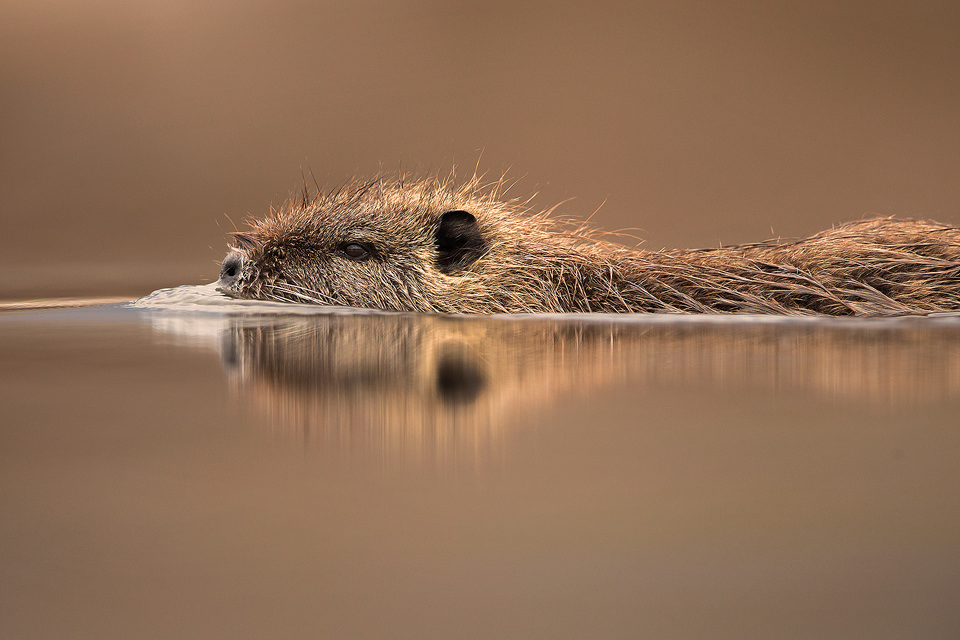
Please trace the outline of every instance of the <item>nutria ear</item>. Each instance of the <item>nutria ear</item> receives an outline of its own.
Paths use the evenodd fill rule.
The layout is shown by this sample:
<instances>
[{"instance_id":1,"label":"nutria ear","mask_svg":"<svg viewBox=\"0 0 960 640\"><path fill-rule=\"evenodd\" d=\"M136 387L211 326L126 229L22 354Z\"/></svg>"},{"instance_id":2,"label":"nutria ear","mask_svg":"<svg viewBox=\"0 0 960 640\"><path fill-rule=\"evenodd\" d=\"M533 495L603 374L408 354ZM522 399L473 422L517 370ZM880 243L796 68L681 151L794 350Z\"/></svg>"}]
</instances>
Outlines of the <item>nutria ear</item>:
<instances>
[{"instance_id":1,"label":"nutria ear","mask_svg":"<svg viewBox=\"0 0 960 640\"><path fill-rule=\"evenodd\" d=\"M435 239L438 252L438 266L440 271L448 275L467 267L481 257L487 252L487 244L480 231L475 217L467 211L459 210L443 212L435 234Z\"/></svg>"}]
</instances>

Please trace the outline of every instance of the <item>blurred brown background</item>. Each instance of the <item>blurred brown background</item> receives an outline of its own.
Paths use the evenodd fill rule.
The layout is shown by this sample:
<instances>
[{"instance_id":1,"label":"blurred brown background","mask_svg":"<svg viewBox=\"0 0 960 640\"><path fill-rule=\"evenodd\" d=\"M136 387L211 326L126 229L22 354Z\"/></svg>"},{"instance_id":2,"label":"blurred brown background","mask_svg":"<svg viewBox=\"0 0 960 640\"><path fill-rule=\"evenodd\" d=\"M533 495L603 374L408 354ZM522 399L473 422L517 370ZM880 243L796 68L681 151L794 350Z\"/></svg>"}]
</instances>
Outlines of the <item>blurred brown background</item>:
<instances>
[{"instance_id":1,"label":"blurred brown background","mask_svg":"<svg viewBox=\"0 0 960 640\"><path fill-rule=\"evenodd\" d=\"M960 4L953 2L674 2L556 2L522 7L510 2L338 2L255 0L224 3L159 0L4 0L0 8L0 269L0 296L101 292L139 295L157 287L212 281L226 246L224 234L249 215L261 215L301 185L301 170L327 185L376 172L474 170L522 177L517 194L539 193L536 203L544 207L574 197L560 212L584 218L601 206L593 221L606 229L636 229L648 248L713 245L808 234L867 212L928 217L960 225L960 37Z\"/></svg>"}]
</instances>

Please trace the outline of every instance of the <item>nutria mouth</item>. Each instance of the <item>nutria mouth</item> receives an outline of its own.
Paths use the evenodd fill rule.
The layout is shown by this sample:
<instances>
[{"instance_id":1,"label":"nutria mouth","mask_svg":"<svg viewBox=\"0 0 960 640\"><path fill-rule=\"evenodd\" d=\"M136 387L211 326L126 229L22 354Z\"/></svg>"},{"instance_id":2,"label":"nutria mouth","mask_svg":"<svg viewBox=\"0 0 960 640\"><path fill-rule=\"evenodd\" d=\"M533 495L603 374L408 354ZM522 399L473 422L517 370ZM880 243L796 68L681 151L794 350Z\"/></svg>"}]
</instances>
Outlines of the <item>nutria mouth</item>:
<instances>
[{"instance_id":1,"label":"nutria mouth","mask_svg":"<svg viewBox=\"0 0 960 640\"><path fill-rule=\"evenodd\" d=\"M400 180L350 184L333 192L304 198L251 223L251 230L233 233L234 243L223 263L217 289L233 297L401 311L454 313L613 312L753 313L819 315L890 315L960 310L960 229L930 221L876 218L845 224L802 240L776 240L722 248L652 252L633 249L600 238L600 233L583 227L570 228L514 199L499 200L503 182L485 186L475 179L459 187L443 179Z\"/></svg>"}]
</instances>

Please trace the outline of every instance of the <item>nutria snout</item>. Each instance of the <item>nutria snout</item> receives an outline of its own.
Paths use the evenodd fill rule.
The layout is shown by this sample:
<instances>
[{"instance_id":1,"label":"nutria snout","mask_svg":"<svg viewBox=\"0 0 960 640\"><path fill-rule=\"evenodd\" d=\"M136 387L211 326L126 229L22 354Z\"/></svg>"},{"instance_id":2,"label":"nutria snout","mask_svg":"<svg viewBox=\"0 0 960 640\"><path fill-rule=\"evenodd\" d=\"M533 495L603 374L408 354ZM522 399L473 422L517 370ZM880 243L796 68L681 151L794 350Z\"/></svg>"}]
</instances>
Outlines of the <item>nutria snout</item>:
<instances>
[{"instance_id":1,"label":"nutria snout","mask_svg":"<svg viewBox=\"0 0 960 640\"><path fill-rule=\"evenodd\" d=\"M582 312L649 312L880 315L960 310L960 229L930 221L878 218L849 223L800 240L776 240L722 248L652 252L628 248L601 238L601 234L582 227L571 228L515 199L500 200L501 182L485 187L475 179L459 187L439 178L407 182L400 180L349 184L341 189L289 204L233 236L234 244L223 262L217 289L233 297L402 311L457 313Z\"/></svg>"},{"instance_id":2,"label":"nutria snout","mask_svg":"<svg viewBox=\"0 0 960 640\"><path fill-rule=\"evenodd\" d=\"M236 285L243 268L243 255L238 251L231 251L222 262L220 275L217 283L217 290L226 293L232 292Z\"/></svg>"}]
</instances>

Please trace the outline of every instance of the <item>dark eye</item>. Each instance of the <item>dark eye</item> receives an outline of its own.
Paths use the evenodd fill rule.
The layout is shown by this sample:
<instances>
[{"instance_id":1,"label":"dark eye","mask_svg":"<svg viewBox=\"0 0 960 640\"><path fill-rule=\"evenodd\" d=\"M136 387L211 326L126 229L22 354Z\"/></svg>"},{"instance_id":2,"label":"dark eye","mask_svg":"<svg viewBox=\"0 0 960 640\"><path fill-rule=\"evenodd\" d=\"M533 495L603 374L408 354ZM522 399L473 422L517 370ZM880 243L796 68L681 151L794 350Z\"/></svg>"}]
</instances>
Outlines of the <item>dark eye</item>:
<instances>
[{"instance_id":1,"label":"dark eye","mask_svg":"<svg viewBox=\"0 0 960 640\"><path fill-rule=\"evenodd\" d=\"M340 245L339 250L340 254L352 260L359 261L365 261L373 255L373 249L369 244L354 242L348 242Z\"/></svg>"}]
</instances>

